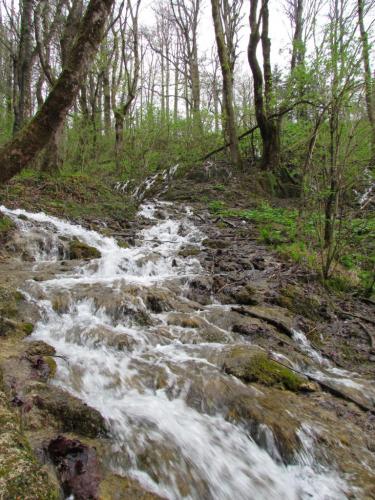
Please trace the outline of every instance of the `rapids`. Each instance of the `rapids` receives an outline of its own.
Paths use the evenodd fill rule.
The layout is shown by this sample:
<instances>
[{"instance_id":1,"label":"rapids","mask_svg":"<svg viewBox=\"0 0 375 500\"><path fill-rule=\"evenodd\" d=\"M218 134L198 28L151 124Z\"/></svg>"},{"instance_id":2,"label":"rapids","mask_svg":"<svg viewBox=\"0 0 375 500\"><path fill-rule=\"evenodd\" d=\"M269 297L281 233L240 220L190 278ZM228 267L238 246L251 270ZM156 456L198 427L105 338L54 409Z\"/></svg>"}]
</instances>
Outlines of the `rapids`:
<instances>
[{"instance_id":1,"label":"rapids","mask_svg":"<svg viewBox=\"0 0 375 500\"><path fill-rule=\"evenodd\" d=\"M169 499L327 499L345 499L350 493L345 478L316 459L314 452L314 433L308 425L302 425L298 432L303 447L288 464L283 461L271 429L264 425L258 432L263 432L262 446L243 424L225 420L220 409L203 410L191 401L191 388L210 378L229 377L220 371L217 361L220 352L229 343L244 343L237 335L210 323L209 308L225 309L225 305L199 306L185 298L189 280L204 273L198 260L194 257L182 258L178 252L185 244L201 248L204 235L193 225L189 210L177 213L170 205L159 203L141 206L140 216L149 221L145 229L139 231L135 247L121 248L114 239L47 215L16 210L0 209L15 221L34 258L33 266L43 266L47 262L63 260L66 256L66 241L75 238L98 249L102 257L37 283L29 283L25 288L28 299L37 303L42 315L32 337L54 346L59 354L57 374L53 383L67 390L98 410L105 417L110 434L111 452L106 459L108 468L115 472L136 478L145 488ZM188 316L192 312L217 333L219 341L208 341L194 324L183 327L172 320L175 312ZM296 332L296 340L319 365L325 365L319 354L314 352L300 332ZM157 209L166 211L167 218L157 219ZM56 308L56 300L65 299L64 307ZM335 376L334 370L328 366L330 378ZM163 300L170 306L164 307Z\"/></svg>"}]
</instances>

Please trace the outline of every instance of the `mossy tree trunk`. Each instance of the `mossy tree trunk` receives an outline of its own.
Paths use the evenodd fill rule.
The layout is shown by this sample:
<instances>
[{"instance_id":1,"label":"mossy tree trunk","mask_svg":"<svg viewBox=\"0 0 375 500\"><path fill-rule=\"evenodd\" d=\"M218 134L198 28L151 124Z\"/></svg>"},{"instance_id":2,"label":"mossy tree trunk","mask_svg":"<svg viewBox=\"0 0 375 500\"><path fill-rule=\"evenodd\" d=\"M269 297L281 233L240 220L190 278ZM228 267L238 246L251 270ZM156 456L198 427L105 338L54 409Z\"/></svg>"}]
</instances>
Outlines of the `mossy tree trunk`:
<instances>
[{"instance_id":1,"label":"mossy tree trunk","mask_svg":"<svg viewBox=\"0 0 375 500\"><path fill-rule=\"evenodd\" d=\"M78 32L66 65L63 69L57 81L40 110L27 126L17 133L14 138L0 149L0 181L5 182L21 171L46 145L59 128L63 122L78 93L83 79L89 65L92 61L102 39L105 25L110 13L114 0L90 0L84 16L80 23Z\"/></svg>"}]
</instances>

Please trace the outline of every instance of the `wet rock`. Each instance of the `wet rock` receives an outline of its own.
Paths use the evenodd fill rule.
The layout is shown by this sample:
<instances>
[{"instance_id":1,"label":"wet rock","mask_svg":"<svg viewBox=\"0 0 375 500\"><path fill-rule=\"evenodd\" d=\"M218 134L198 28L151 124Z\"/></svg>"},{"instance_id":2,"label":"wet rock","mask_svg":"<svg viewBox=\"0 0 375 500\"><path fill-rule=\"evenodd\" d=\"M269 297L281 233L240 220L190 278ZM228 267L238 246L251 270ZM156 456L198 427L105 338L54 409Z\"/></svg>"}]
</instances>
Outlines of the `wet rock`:
<instances>
[{"instance_id":1,"label":"wet rock","mask_svg":"<svg viewBox=\"0 0 375 500\"><path fill-rule=\"evenodd\" d=\"M60 292L54 296L52 302L52 306L54 311L60 314L66 314L69 310L72 304L72 302L71 295L67 292Z\"/></svg>"},{"instance_id":2,"label":"wet rock","mask_svg":"<svg viewBox=\"0 0 375 500\"><path fill-rule=\"evenodd\" d=\"M56 354L56 352L55 348L42 341L33 341L29 343L27 348L25 352L27 356L52 356Z\"/></svg>"},{"instance_id":3,"label":"wet rock","mask_svg":"<svg viewBox=\"0 0 375 500\"><path fill-rule=\"evenodd\" d=\"M276 386L293 391L303 391L306 380L295 373L291 370L268 358L265 352L254 346L235 346L228 350L223 363L223 368L226 373L233 375L248 383L256 382L268 386Z\"/></svg>"},{"instance_id":4,"label":"wet rock","mask_svg":"<svg viewBox=\"0 0 375 500\"><path fill-rule=\"evenodd\" d=\"M38 378L47 381L49 378L53 378L57 370L57 366L55 360L50 356L41 356L37 355L31 356L29 354L28 359L33 369L37 374Z\"/></svg>"},{"instance_id":5,"label":"wet rock","mask_svg":"<svg viewBox=\"0 0 375 500\"><path fill-rule=\"evenodd\" d=\"M233 325L232 331L236 333L239 333L240 335L254 337L252 336L262 335L262 336L266 335L270 331L258 324L250 323L237 323Z\"/></svg>"},{"instance_id":6,"label":"wet rock","mask_svg":"<svg viewBox=\"0 0 375 500\"><path fill-rule=\"evenodd\" d=\"M202 320L199 318L190 315L178 314L173 314L168 317L168 323L169 325L173 325L180 326L184 328L198 328L202 326Z\"/></svg>"},{"instance_id":7,"label":"wet rock","mask_svg":"<svg viewBox=\"0 0 375 500\"><path fill-rule=\"evenodd\" d=\"M148 290L145 298L145 302L148 309L149 309L154 313L160 313L164 312L169 311L175 307L177 307L176 302L172 296L165 290L155 288L151 288L153 289Z\"/></svg>"},{"instance_id":8,"label":"wet rock","mask_svg":"<svg viewBox=\"0 0 375 500\"><path fill-rule=\"evenodd\" d=\"M65 495L68 496L73 495L76 500L99 500L99 486L101 478L97 456L95 449L88 446L77 440L72 440L60 435L56 438L50 441L46 449L47 453L57 469L57 474Z\"/></svg>"},{"instance_id":9,"label":"wet rock","mask_svg":"<svg viewBox=\"0 0 375 500\"><path fill-rule=\"evenodd\" d=\"M106 428L104 419L96 409L92 408L77 398L71 395L65 391L57 387L46 387L38 388L38 391L34 398L35 405L40 409L49 413L57 419L60 423L62 432L76 432L81 435L93 438L102 435L106 435Z\"/></svg>"},{"instance_id":10,"label":"wet rock","mask_svg":"<svg viewBox=\"0 0 375 500\"><path fill-rule=\"evenodd\" d=\"M293 460L301 445L297 432L301 423L290 413L288 406L289 402L285 396L286 392L265 387L265 394L252 386L245 386L234 379L220 376L214 376L207 379L199 379L194 381L189 390L187 397L187 403L198 411L214 415L220 412L228 420L235 423L240 423L245 426L251 436L259 446L266 449L277 461L283 461L288 464ZM265 440L265 433L269 435Z\"/></svg>"},{"instance_id":11,"label":"wet rock","mask_svg":"<svg viewBox=\"0 0 375 500\"><path fill-rule=\"evenodd\" d=\"M178 255L182 257L190 257L198 255L201 251L198 247L191 245L186 245L179 251Z\"/></svg>"},{"instance_id":12,"label":"wet rock","mask_svg":"<svg viewBox=\"0 0 375 500\"><path fill-rule=\"evenodd\" d=\"M81 260L87 260L101 258L101 252L94 247L88 245L78 240L71 240L69 247L69 254L71 261L76 259Z\"/></svg>"},{"instance_id":13,"label":"wet rock","mask_svg":"<svg viewBox=\"0 0 375 500\"><path fill-rule=\"evenodd\" d=\"M211 303L212 284L213 282L212 278L206 277L198 277L191 281L189 291L187 295L189 299L199 303L203 305L207 305Z\"/></svg>"},{"instance_id":14,"label":"wet rock","mask_svg":"<svg viewBox=\"0 0 375 500\"><path fill-rule=\"evenodd\" d=\"M163 500L163 497L151 492L147 491L135 480L127 477L123 477L113 474L104 480L100 485L100 500L121 500L125 499L138 500Z\"/></svg>"}]
</instances>

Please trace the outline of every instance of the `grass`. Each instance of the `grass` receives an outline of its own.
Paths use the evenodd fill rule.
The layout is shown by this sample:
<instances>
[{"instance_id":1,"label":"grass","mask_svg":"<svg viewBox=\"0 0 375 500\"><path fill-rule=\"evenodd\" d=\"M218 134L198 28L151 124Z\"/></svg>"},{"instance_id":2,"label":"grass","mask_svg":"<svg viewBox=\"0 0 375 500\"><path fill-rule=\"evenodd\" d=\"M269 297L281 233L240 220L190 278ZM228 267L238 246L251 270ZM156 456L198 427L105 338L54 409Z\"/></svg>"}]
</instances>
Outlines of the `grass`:
<instances>
[{"instance_id":1,"label":"grass","mask_svg":"<svg viewBox=\"0 0 375 500\"><path fill-rule=\"evenodd\" d=\"M131 202L124 194L115 192L113 188L114 180L111 176L99 170L88 173L73 172L68 170L62 172L57 176L47 176L30 169L26 169L22 173L0 189L0 203L10 207L17 206L22 199L22 207L31 211L45 211L60 217L76 219L98 219L105 220L112 219L123 221L133 216L135 208Z\"/></svg>"}]
</instances>

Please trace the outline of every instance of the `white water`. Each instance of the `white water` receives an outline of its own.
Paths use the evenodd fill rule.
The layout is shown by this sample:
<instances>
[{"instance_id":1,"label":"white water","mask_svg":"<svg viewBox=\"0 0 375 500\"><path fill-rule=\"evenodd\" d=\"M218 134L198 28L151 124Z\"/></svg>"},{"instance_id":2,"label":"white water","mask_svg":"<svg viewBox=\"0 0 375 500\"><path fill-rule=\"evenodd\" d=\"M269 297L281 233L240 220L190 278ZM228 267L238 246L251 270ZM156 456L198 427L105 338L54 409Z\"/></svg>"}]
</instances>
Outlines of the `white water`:
<instances>
[{"instance_id":1,"label":"white water","mask_svg":"<svg viewBox=\"0 0 375 500\"><path fill-rule=\"evenodd\" d=\"M197 259L179 259L178 250L185 244L200 245L203 235L192 225L187 216L183 221L172 220L156 221L153 206L144 206L140 213L154 223L151 227L141 232L138 246L130 249L119 248L115 240L44 214L31 214L21 210L0 209L14 219L25 236L38 231L40 238L49 239L52 251L33 254L38 261L58 259L56 248L60 237L76 238L99 249L103 257L97 261L85 264L72 272L35 285L45 294L45 299L38 302L43 318L37 325L33 337L50 343L69 362L59 361L56 383L99 410L106 419L112 435L113 445L110 467L116 472L136 477L144 486L170 499L291 499L347 499L344 481L314 461L313 440L302 428L300 436L305 451L296 457L296 464L285 466L277 459L280 455L270 430L264 425L266 448L261 449L241 426L227 421L219 414L203 414L189 404L188 396L195 379L222 376L209 357L221 348L217 343L211 344L199 339L181 341L182 328L167 325L167 313L152 314L146 307L144 298L150 290L162 291L168 286L181 291L186 280L202 271ZM53 309L53 298L64 292L70 297L68 311L60 314ZM139 322L131 312L148 314L151 324ZM125 308L125 313L115 317L111 308L112 302ZM128 349L118 349L118 339L125 341ZM138 287L135 296L130 296L129 285ZM18 215L26 216L28 220L19 220ZM177 295L181 304L187 301ZM104 299L109 292L109 304Z\"/></svg>"}]
</instances>

